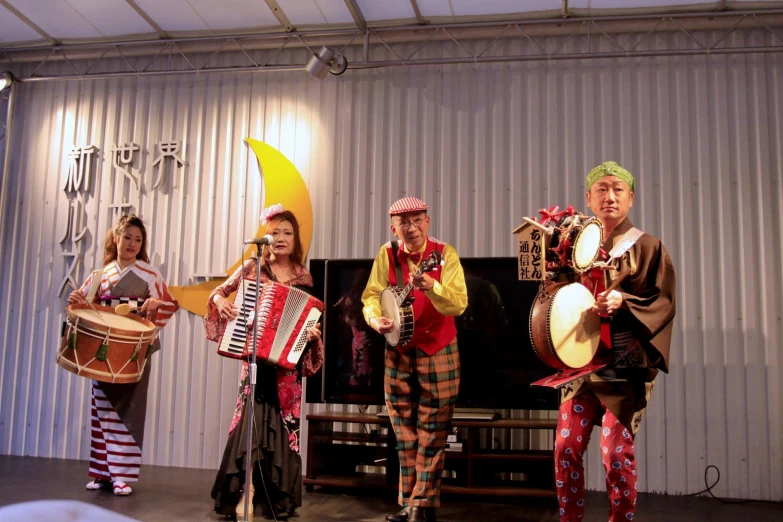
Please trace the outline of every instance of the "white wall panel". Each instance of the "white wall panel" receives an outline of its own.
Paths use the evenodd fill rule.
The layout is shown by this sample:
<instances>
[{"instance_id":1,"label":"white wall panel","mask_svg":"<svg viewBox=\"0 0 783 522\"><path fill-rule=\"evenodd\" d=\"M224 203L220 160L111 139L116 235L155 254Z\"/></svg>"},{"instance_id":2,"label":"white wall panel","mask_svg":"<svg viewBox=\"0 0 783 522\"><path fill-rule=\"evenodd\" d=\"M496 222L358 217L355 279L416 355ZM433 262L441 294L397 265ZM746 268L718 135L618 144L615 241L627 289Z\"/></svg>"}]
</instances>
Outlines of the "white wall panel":
<instances>
[{"instance_id":1,"label":"white wall panel","mask_svg":"<svg viewBox=\"0 0 783 522\"><path fill-rule=\"evenodd\" d=\"M19 84L5 209L0 227L0 344L0 449L2 453L84 459L88 458L88 381L57 368L54 355L65 299L55 295L66 268L60 243L68 208L62 185L70 145L93 143L101 150L94 164L94 191L85 199L90 232L78 278L101 262L101 239L110 221L110 196L129 198L149 223L152 258L171 286L189 284L193 273L221 272L241 256L241 239L254 233L264 200L257 162L241 139L249 135L279 148L297 166L310 189L315 219L311 258L371 257L388 237L386 208L401 195L420 195L432 205L432 234L453 243L463 257L514 255L512 228L525 216L551 204L583 206L584 174L599 162L614 158L637 176L638 194L630 218L642 229L662 238L675 261L678 278L678 308L669 375L660 376L637 441L641 491L688 493L702 490L705 466L718 465L722 476L715 495L783 500L783 417L781 413L782 270L783 53L701 57L673 57L396 68L354 71L318 82L302 72L263 74L210 74ZM235 402L237 362L215 356L215 347L204 340L202 319L182 310L163 332L163 349L153 360L144 462L163 465L217 468ZM140 201L128 183L113 177L110 147L130 140L142 146L131 168L144 176ZM181 139L186 166L177 170L169 165L162 189L152 191L157 140ZM772 34L742 31L729 36L730 45L773 45ZM605 488L597 445L588 455L588 484L593 489ZM457 56L464 51L444 42L420 51L430 57ZM685 34L654 35L659 45L682 45ZM529 41L507 40L497 43L517 52L532 51ZM214 66L243 63L241 54L216 56ZM514 439L510 444L547 444L544 436ZM285 51L277 59L282 63L301 51ZM548 39L547 49L561 42Z\"/></svg>"}]
</instances>

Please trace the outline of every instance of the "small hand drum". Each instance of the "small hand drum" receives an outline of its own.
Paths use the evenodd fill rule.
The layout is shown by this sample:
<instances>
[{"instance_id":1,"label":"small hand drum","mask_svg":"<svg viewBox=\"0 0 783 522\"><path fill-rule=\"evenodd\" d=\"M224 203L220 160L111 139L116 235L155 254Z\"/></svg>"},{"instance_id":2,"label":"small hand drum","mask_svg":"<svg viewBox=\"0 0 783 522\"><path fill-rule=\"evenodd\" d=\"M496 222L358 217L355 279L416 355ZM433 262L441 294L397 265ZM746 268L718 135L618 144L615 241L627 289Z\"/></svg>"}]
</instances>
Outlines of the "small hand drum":
<instances>
[{"instance_id":1,"label":"small hand drum","mask_svg":"<svg viewBox=\"0 0 783 522\"><path fill-rule=\"evenodd\" d=\"M569 266L577 273L581 273L591 268L600 253L603 235L603 228L601 222L596 218L591 218L579 213L564 217L552 230L547 257L547 261L556 263L562 267Z\"/></svg>"},{"instance_id":2,"label":"small hand drum","mask_svg":"<svg viewBox=\"0 0 783 522\"><path fill-rule=\"evenodd\" d=\"M581 273L589 269L598 257L602 243L603 229L601 222L596 218L589 218L582 223L575 237L571 254L572 267L577 273Z\"/></svg>"},{"instance_id":3,"label":"small hand drum","mask_svg":"<svg viewBox=\"0 0 783 522\"><path fill-rule=\"evenodd\" d=\"M85 303L69 305L66 309L66 319L65 330L57 355L57 364L71 372L89 379L113 383L137 383L142 377L148 354L148 349L156 336L154 323L133 314L123 316L116 314L113 308L104 306L95 305L91 307Z\"/></svg>"}]
</instances>

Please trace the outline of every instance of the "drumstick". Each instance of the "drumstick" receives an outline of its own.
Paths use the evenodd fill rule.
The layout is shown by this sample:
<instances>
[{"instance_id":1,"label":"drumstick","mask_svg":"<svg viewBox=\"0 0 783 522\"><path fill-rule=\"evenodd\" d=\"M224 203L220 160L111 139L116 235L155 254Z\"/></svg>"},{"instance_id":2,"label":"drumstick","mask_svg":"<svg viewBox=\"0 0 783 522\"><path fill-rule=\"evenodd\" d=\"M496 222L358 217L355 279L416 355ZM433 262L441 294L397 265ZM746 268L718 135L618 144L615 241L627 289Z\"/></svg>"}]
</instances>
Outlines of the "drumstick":
<instances>
[{"instance_id":1,"label":"drumstick","mask_svg":"<svg viewBox=\"0 0 783 522\"><path fill-rule=\"evenodd\" d=\"M126 303L120 303L122 304L118 304L115 308L115 313L119 315L124 316L128 315L130 312L130 305Z\"/></svg>"},{"instance_id":2,"label":"drumstick","mask_svg":"<svg viewBox=\"0 0 783 522\"><path fill-rule=\"evenodd\" d=\"M616 289L623 280L630 274L630 270L626 269L620 273L616 279L606 288L605 293L606 294Z\"/></svg>"},{"instance_id":3,"label":"drumstick","mask_svg":"<svg viewBox=\"0 0 783 522\"><path fill-rule=\"evenodd\" d=\"M85 299L84 301L91 309L97 313L99 317L103 320L103 317L101 313L95 308L93 304L89 302ZM75 291L78 291L79 289L75 287L73 283L70 281L68 281L69 286Z\"/></svg>"}]
</instances>

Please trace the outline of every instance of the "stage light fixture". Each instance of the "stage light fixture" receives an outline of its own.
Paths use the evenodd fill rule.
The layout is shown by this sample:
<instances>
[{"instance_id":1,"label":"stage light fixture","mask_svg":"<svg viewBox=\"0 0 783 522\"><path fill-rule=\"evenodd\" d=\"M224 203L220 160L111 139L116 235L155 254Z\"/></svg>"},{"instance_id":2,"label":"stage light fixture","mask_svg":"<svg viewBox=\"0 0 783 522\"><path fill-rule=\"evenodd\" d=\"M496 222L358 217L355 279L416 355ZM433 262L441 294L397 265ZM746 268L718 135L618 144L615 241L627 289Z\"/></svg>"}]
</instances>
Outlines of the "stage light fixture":
<instances>
[{"instance_id":1,"label":"stage light fixture","mask_svg":"<svg viewBox=\"0 0 783 522\"><path fill-rule=\"evenodd\" d=\"M325 78L328 72L335 75L340 75L347 69L348 61L343 55L323 46L316 55L315 52L306 65L307 72L316 78L321 79Z\"/></svg>"},{"instance_id":2,"label":"stage light fixture","mask_svg":"<svg viewBox=\"0 0 783 522\"><path fill-rule=\"evenodd\" d=\"M0 91L1 91L9 87L14 81L13 77L10 72L4 71L6 72L0 72Z\"/></svg>"}]
</instances>

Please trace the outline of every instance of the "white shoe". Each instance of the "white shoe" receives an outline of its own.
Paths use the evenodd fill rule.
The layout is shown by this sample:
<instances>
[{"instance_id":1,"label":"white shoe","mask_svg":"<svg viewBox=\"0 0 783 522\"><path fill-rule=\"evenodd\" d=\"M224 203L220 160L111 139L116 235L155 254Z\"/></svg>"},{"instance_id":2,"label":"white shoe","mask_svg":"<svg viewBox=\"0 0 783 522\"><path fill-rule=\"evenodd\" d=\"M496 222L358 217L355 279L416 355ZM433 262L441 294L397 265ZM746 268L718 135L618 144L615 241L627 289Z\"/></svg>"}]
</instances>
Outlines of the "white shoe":
<instances>
[{"instance_id":1,"label":"white shoe","mask_svg":"<svg viewBox=\"0 0 783 522\"><path fill-rule=\"evenodd\" d=\"M124 482L119 480L113 481L113 491L115 495L120 496L124 496L132 494L132 489Z\"/></svg>"},{"instance_id":2,"label":"white shoe","mask_svg":"<svg viewBox=\"0 0 783 522\"><path fill-rule=\"evenodd\" d=\"M86 489L89 490L98 490L108 486L108 481L101 479L94 479L86 485Z\"/></svg>"}]
</instances>

